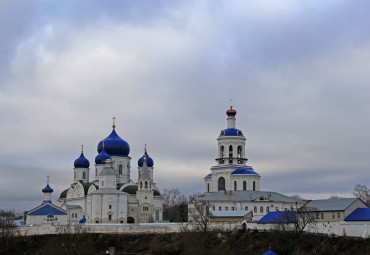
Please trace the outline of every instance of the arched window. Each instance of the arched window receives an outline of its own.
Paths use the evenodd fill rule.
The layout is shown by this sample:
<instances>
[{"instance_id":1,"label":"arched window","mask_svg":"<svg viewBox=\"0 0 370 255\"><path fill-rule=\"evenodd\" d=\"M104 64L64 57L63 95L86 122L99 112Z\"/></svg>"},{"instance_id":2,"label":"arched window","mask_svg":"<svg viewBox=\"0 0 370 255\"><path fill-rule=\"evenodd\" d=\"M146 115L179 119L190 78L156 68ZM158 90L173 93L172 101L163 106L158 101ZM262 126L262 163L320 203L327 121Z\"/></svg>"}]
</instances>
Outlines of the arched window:
<instances>
[{"instance_id":1,"label":"arched window","mask_svg":"<svg viewBox=\"0 0 370 255\"><path fill-rule=\"evenodd\" d=\"M143 182L140 182L140 186L141 190L143 186L142 183Z\"/></svg>"},{"instance_id":2,"label":"arched window","mask_svg":"<svg viewBox=\"0 0 370 255\"><path fill-rule=\"evenodd\" d=\"M263 213L263 206L261 206L260 209L260 213Z\"/></svg>"},{"instance_id":3,"label":"arched window","mask_svg":"<svg viewBox=\"0 0 370 255\"><path fill-rule=\"evenodd\" d=\"M229 147L229 163L233 163L233 148L231 144Z\"/></svg>"},{"instance_id":4,"label":"arched window","mask_svg":"<svg viewBox=\"0 0 370 255\"><path fill-rule=\"evenodd\" d=\"M257 206L254 206L254 212L257 213Z\"/></svg>"},{"instance_id":5,"label":"arched window","mask_svg":"<svg viewBox=\"0 0 370 255\"><path fill-rule=\"evenodd\" d=\"M234 181L234 189L236 192L237 188L237 183L238 182Z\"/></svg>"},{"instance_id":6,"label":"arched window","mask_svg":"<svg viewBox=\"0 0 370 255\"><path fill-rule=\"evenodd\" d=\"M218 191L223 190L225 190L225 181L224 177L220 177L218 180Z\"/></svg>"},{"instance_id":7,"label":"arched window","mask_svg":"<svg viewBox=\"0 0 370 255\"><path fill-rule=\"evenodd\" d=\"M207 183L207 192L210 192L210 185L211 184Z\"/></svg>"},{"instance_id":8,"label":"arched window","mask_svg":"<svg viewBox=\"0 0 370 255\"><path fill-rule=\"evenodd\" d=\"M148 184L146 180L145 182L145 189L149 188L148 187Z\"/></svg>"},{"instance_id":9,"label":"arched window","mask_svg":"<svg viewBox=\"0 0 370 255\"><path fill-rule=\"evenodd\" d=\"M119 165L119 175L122 175L122 165Z\"/></svg>"},{"instance_id":10,"label":"arched window","mask_svg":"<svg viewBox=\"0 0 370 255\"><path fill-rule=\"evenodd\" d=\"M83 172L83 177L81 178L86 179L86 172Z\"/></svg>"},{"instance_id":11,"label":"arched window","mask_svg":"<svg viewBox=\"0 0 370 255\"><path fill-rule=\"evenodd\" d=\"M237 148L237 152L238 164L243 164L243 160L241 160L242 156L242 147L240 144Z\"/></svg>"},{"instance_id":12,"label":"arched window","mask_svg":"<svg viewBox=\"0 0 370 255\"><path fill-rule=\"evenodd\" d=\"M220 147L220 156L219 154L220 158L224 158L224 147L222 144Z\"/></svg>"},{"instance_id":13,"label":"arched window","mask_svg":"<svg viewBox=\"0 0 370 255\"><path fill-rule=\"evenodd\" d=\"M246 181L243 181L243 190L247 190L247 185Z\"/></svg>"},{"instance_id":14,"label":"arched window","mask_svg":"<svg viewBox=\"0 0 370 255\"><path fill-rule=\"evenodd\" d=\"M255 181L253 181L253 191L255 191Z\"/></svg>"},{"instance_id":15,"label":"arched window","mask_svg":"<svg viewBox=\"0 0 370 255\"><path fill-rule=\"evenodd\" d=\"M157 208L155 215L156 221L159 221L159 211Z\"/></svg>"},{"instance_id":16,"label":"arched window","mask_svg":"<svg viewBox=\"0 0 370 255\"><path fill-rule=\"evenodd\" d=\"M270 210L268 205L266 208L266 213L269 213Z\"/></svg>"}]
</instances>

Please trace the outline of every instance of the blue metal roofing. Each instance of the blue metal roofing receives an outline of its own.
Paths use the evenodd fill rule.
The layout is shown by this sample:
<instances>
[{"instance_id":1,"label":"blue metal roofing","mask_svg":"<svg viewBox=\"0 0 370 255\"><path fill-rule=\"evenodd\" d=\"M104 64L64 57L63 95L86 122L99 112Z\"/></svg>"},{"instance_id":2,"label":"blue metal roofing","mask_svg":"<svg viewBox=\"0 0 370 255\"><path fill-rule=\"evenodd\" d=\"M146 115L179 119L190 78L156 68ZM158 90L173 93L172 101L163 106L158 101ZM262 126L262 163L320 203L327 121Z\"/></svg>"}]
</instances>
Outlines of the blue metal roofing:
<instances>
[{"instance_id":1,"label":"blue metal roofing","mask_svg":"<svg viewBox=\"0 0 370 255\"><path fill-rule=\"evenodd\" d=\"M74 167L77 168L89 168L90 165L89 160L88 160L85 158L83 153L81 153L80 157L75 160L74 163Z\"/></svg>"},{"instance_id":2,"label":"blue metal roofing","mask_svg":"<svg viewBox=\"0 0 370 255\"><path fill-rule=\"evenodd\" d=\"M56 206L52 206L51 204L47 203L44 204L43 203L40 207L33 209L34 211L31 210L31 212L27 214L30 215L49 215L50 211L53 215L66 215L67 213L67 212L60 208Z\"/></svg>"},{"instance_id":3,"label":"blue metal roofing","mask_svg":"<svg viewBox=\"0 0 370 255\"><path fill-rule=\"evenodd\" d=\"M130 147L128 143L120 137L119 137L114 128L113 129L111 133L108 137L104 139L104 148L107 154L111 156L120 156L127 157L130 151ZM102 152L103 147L102 145L102 141L100 141L98 145L98 153Z\"/></svg>"},{"instance_id":4,"label":"blue metal roofing","mask_svg":"<svg viewBox=\"0 0 370 255\"><path fill-rule=\"evenodd\" d=\"M209 173L208 175L203 178L211 178L212 174L213 173Z\"/></svg>"},{"instance_id":5,"label":"blue metal roofing","mask_svg":"<svg viewBox=\"0 0 370 255\"><path fill-rule=\"evenodd\" d=\"M146 162L148 167L153 167L154 163L153 159L149 156L147 152L145 151L144 155L146 156ZM144 160L144 156L142 156L138 161L138 165L139 167L143 167Z\"/></svg>"},{"instance_id":6,"label":"blue metal roofing","mask_svg":"<svg viewBox=\"0 0 370 255\"><path fill-rule=\"evenodd\" d=\"M357 209L344 219L346 221L370 221L370 208L357 208Z\"/></svg>"},{"instance_id":7,"label":"blue metal roofing","mask_svg":"<svg viewBox=\"0 0 370 255\"><path fill-rule=\"evenodd\" d=\"M279 255L270 249L272 248L269 248L269 250L263 254L261 255Z\"/></svg>"},{"instance_id":8,"label":"blue metal roofing","mask_svg":"<svg viewBox=\"0 0 370 255\"><path fill-rule=\"evenodd\" d=\"M224 136L238 136L243 136L243 135L242 131L234 128L227 128L229 129L225 129L224 132ZM240 135L238 133L238 131L240 131Z\"/></svg>"},{"instance_id":9,"label":"blue metal roofing","mask_svg":"<svg viewBox=\"0 0 370 255\"><path fill-rule=\"evenodd\" d=\"M238 169L232 172L232 175L258 175L258 173L254 171L252 170L254 169L250 169L247 168L243 169Z\"/></svg>"},{"instance_id":10,"label":"blue metal roofing","mask_svg":"<svg viewBox=\"0 0 370 255\"><path fill-rule=\"evenodd\" d=\"M49 185L48 183L45 188L42 189L42 192L45 193L52 193L53 191L53 190Z\"/></svg>"},{"instance_id":11,"label":"blue metal roofing","mask_svg":"<svg viewBox=\"0 0 370 255\"><path fill-rule=\"evenodd\" d=\"M270 212L268 213L257 222L258 223L291 223L296 222L296 212L294 211L273 211L275 212Z\"/></svg>"}]
</instances>

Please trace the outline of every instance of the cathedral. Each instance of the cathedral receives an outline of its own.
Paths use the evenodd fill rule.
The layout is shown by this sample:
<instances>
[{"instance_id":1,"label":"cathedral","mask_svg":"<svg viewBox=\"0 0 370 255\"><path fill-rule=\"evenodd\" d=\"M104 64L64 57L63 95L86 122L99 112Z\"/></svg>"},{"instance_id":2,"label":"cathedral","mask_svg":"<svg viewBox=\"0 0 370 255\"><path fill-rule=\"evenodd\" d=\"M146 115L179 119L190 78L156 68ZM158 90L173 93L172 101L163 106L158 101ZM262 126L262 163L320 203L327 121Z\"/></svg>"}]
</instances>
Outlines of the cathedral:
<instances>
[{"instance_id":1,"label":"cathedral","mask_svg":"<svg viewBox=\"0 0 370 255\"><path fill-rule=\"evenodd\" d=\"M194 202L189 204L188 208L190 222L192 219L192 215L196 213L194 203L204 201L210 204L210 212L218 212L213 214L219 214L219 211L223 211L222 214L227 215L228 211L253 212L253 219L259 219L267 213L271 211L282 211L294 209L298 206L303 205L303 201L292 198L276 192L268 191L260 191L260 181L261 177L252 167L247 165L246 150L246 138L241 130L236 128L236 111L232 106L226 111L227 119L227 127L221 131L217 139L218 143L218 154L216 159L217 165L210 167L211 172L204 177L205 191L203 195L194 198ZM235 214L235 212L229 213L230 214Z\"/></svg>"},{"instance_id":2,"label":"cathedral","mask_svg":"<svg viewBox=\"0 0 370 255\"><path fill-rule=\"evenodd\" d=\"M51 193L53 192L48 183L46 188L41 191L44 193L44 200L42 204L29 212L27 216L27 224L36 224L45 222L92 223L141 223L158 222L162 221L163 207L163 199L159 190L153 180L153 169L154 161L148 154L146 146L144 154L138 161L138 178L136 183L130 178L131 166L130 148L129 144L116 133L115 117L113 117L113 130L109 136L98 143L97 150L98 154L95 158L95 164L92 173L90 171L90 161L84 156L83 147L80 156L74 161L73 176L73 181L70 187L64 190L60 195L58 200L59 206L53 205L51 201Z\"/></svg>"}]
</instances>

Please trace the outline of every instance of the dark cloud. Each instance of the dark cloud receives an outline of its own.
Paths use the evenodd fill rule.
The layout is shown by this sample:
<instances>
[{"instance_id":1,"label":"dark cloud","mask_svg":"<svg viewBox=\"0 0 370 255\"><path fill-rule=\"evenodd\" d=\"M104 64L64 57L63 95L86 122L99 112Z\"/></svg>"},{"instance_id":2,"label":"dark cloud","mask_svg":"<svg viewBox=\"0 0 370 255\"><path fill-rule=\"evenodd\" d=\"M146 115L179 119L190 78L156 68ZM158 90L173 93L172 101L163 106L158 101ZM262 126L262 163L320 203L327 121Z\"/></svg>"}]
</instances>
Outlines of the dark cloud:
<instances>
[{"instance_id":1,"label":"dark cloud","mask_svg":"<svg viewBox=\"0 0 370 255\"><path fill-rule=\"evenodd\" d=\"M284 1L275 5L268 1L251 1L247 3L235 1L184 2L162 1L137 2L65 1L61 2L39 1L22 5L7 1L0 10L0 27L2 31L0 73L4 79L0 86L1 145L0 150L3 177L0 193L8 194L16 182L20 187L10 195L1 197L2 205L22 210L33 208L41 199L46 175L51 175L55 200L72 180L73 162L79 155L80 144L85 144L85 154L93 165L97 143L110 134L111 116L117 116L117 133L131 145L132 175L136 178L136 162L143 152L143 144L148 142L150 155L154 158L157 185L162 189L177 186L186 194L202 191L204 177L215 162L218 132L226 126L226 112L231 96L237 111L237 125L247 137L247 155L249 162L262 176L262 189L291 193L320 194L337 193L348 194L356 183L368 184L370 180L366 173L369 162L369 106L368 65L370 58L369 23L367 16L368 3L306 2Z\"/></svg>"}]
</instances>

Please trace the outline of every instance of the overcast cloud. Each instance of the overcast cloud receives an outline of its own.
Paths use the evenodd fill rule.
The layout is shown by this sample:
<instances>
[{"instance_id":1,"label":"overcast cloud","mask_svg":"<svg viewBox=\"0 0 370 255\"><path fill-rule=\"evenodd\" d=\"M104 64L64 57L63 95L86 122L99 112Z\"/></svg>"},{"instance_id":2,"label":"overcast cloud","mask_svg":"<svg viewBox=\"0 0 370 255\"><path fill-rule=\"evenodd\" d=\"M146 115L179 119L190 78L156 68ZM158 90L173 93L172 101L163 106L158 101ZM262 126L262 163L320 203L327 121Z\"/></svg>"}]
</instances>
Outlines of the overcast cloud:
<instances>
[{"instance_id":1,"label":"overcast cloud","mask_svg":"<svg viewBox=\"0 0 370 255\"><path fill-rule=\"evenodd\" d=\"M349 196L356 184L370 184L370 136L370 85L370 21L368 17L370 3L365 1L179 1L8 1L0 1L0 140L2 145L0 149L0 208L14 208L19 211L32 209L42 201L41 189L45 186L46 176L50 174L54 202L58 198L61 191L68 188L73 179L73 162L79 156L81 143L85 145L85 155L93 167L97 144L111 132L112 116L117 116L117 133L130 144L132 161L132 179L137 180L136 162L143 152L144 143L148 143L149 153L155 162L155 181L160 189L177 187L185 194L203 191L203 178L215 162L219 131L226 127L226 112L232 97L234 107L237 111L237 126L246 134L248 163L261 175L261 189L289 194L299 194L307 198L327 197L333 194Z\"/></svg>"}]
</instances>

